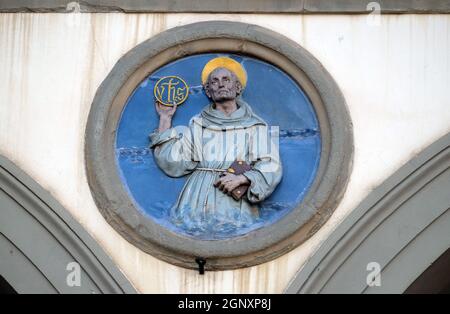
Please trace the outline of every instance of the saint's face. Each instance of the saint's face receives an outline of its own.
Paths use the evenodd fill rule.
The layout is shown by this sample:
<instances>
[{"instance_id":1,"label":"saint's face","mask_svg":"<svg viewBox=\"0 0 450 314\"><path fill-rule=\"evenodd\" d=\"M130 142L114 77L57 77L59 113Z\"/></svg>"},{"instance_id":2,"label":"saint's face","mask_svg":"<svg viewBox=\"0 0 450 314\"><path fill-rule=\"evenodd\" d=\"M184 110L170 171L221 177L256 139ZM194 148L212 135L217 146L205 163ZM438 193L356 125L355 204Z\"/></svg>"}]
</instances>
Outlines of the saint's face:
<instances>
[{"instance_id":1,"label":"saint's face","mask_svg":"<svg viewBox=\"0 0 450 314\"><path fill-rule=\"evenodd\" d=\"M209 78L208 89L209 93L207 93L209 97L211 97L214 102L223 102L234 99L238 96L239 90L238 82L235 77L228 69L222 68L218 68L211 73Z\"/></svg>"}]
</instances>

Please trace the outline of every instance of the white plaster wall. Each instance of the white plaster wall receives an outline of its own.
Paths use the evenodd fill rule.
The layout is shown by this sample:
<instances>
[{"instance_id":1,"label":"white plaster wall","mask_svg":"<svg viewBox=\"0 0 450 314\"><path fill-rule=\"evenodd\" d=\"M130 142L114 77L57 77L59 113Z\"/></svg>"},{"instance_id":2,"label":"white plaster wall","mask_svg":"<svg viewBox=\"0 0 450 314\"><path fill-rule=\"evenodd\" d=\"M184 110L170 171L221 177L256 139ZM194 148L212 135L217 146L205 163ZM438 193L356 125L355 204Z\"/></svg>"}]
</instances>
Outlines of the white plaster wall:
<instances>
[{"instance_id":1,"label":"white plaster wall","mask_svg":"<svg viewBox=\"0 0 450 314\"><path fill-rule=\"evenodd\" d=\"M290 280L338 223L374 188L414 155L450 130L450 15L382 15L378 26L368 23L366 16L354 15L245 15L197 14L0 14L0 154L5 155L28 173L66 207L71 213L105 249L139 291L155 293L215 293L263 293L282 292ZM105 221L97 210L89 190L84 167L83 144L84 132L90 106L97 88L120 57L137 44L168 28L202 20L232 20L256 24L284 34L307 49L327 68L344 93L354 125L355 154L353 172L343 201L326 225L307 242L293 251L271 262L258 266L234 271L210 272L201 277L195 272L170 265L140 251L119 236Z\"/></svg>"}]
</instances>

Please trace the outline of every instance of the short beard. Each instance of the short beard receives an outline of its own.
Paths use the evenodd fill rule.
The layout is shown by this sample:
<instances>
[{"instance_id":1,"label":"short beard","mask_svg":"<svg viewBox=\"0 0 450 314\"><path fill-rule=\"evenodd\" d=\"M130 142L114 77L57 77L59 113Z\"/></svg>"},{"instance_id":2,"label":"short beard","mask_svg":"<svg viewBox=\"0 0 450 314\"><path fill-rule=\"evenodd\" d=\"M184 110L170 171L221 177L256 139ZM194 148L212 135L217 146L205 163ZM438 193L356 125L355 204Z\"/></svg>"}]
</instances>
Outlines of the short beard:
<instances>
[{"instance_id":1,"label":"short beard","mask_svg":"<svg viewBox=\"0 0 450 314\"><path fill-rule=\"evenodd\" d=\"M233 96L232 95L228 96L229 95L222 95L224 96L213 97L213 101L219 103L228 102L226 101L235 100L237 97L237 95Z\"/></svg>"}]
</instances>

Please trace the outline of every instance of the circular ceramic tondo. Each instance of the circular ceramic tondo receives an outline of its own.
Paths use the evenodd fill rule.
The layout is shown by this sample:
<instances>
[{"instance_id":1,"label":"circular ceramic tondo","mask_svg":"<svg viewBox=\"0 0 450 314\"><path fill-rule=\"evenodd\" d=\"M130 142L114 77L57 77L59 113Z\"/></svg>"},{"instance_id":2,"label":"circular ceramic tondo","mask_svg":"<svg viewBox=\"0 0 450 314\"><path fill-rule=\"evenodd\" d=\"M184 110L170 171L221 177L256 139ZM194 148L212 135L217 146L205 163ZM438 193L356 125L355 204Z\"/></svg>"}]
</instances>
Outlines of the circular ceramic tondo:
<instances>
[{"instance_id":1,"label":"circular ceramic tondo","mask_svg":"<svg viewBox=\"0 0 450 314\"><path fill-rule=\"evenodd\" d=\"M322 226L337 206L344 193L351 169L353 149L352 127L344 99L335 82L318 61L299 45L283 36L261 27L240 23L218 21L197 23L168 30L140 44L122 57L98 89L90 113L86 131L85 157L89 184L98 208L110 224L132 244L158 258L183 267L198 269L196 258L206 259L206 270L231 269L255 265L275 258L291 250L306 240ZM190 117L209 103L201 87L201 72L207 61L219 56L226 56L242 64L248 73L248 81L242 97L256 113L271 125L279 126L283 178L272 195L263 204L278 204L278 212L267 211L266 222L241 232L202 237L172 226L165 216L184 183L183 179L167 178L155 164L147 135L157 126L158 119L153 106L153 88L159 77L178 75L190 86L189 97L175 115L173 125L186 125ZM296 137L310 140L310 145L290 146L286 143Z\"/></svg>"}]
</instances>

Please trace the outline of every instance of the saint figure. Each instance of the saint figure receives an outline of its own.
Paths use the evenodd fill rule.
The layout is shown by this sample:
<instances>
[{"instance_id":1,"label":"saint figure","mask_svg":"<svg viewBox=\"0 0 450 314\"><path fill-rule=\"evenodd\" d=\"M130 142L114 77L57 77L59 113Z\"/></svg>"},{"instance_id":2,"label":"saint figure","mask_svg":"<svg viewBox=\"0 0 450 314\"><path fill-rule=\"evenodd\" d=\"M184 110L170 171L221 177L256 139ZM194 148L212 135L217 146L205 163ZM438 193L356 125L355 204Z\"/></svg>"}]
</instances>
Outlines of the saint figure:
<instances>
[{"instance_id":1,"label":"saint figure","mask_svg":"<svg viewBox=\"0 0 450 314\"><path fill-rule=\"evenodd\" d=\"M277 141L266 122L254 113L252 109L240 96L247 83L247 75L241 64L228 57L219 57L209 61L204 68L202 74L202 81L205 92L212 102L203 108L200 113L191 118L188 126L172 126L172 119L177 109L176 105L169 107L155 101L155 107L159 117L159 127L150 135L150 139L155 161L165 174L171 177L189 176L170 212L170 219L178 227L192 235L219 238L252 226L259 218L259 208L258 204L270 196L278 185L282 177L282 170ZM244 162L251 166L250 170L237 174L227 171L234 161ZM236 200L231 194L236 188L244 185L248 187L242 198Z\"/></svg>"}]
</instances>

